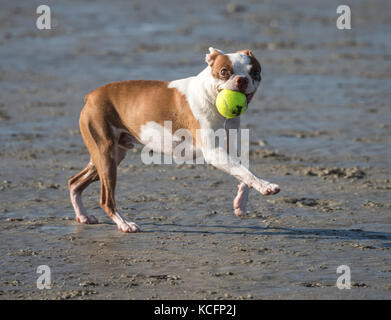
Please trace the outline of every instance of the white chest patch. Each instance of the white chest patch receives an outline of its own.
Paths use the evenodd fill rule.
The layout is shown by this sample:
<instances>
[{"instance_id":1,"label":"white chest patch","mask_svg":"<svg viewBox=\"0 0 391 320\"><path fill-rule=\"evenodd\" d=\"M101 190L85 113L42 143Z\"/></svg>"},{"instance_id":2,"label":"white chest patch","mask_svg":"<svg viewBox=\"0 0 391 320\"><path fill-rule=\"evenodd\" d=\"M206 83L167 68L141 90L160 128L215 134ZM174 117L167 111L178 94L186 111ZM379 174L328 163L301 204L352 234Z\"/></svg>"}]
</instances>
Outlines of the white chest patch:
<instances>
[{"instance_id":1,"label":"white chest patch","mask_svg":"<svg viewBox=\"0 0 391 320\"><path fill-rule=\"evenodd\" d=\"M164 152L164 150L168 151L168 149L172 144L168 146L168 142L180 142L174 140L175 138L172 133L172 126L170 121L166 121L164 126L160 125L161 124L151 121L141 127L140 134L140 138L142 143L146 146L152 150L156 152Z\"/></svg>"},{"instance_id":2,"label":"white chest patch","mask_svg":"<svg viewBox=\"0 0 391 320\"><path fill-rule=\"evenodd\" d=\"M141 127L140 134L140 138L142 142L147 147L142 150L142 159L144 163L153 163L158 164L162 161L169 164L172 163L172 157L177 164L196 159L200 152L193 144L193 137L190 131L184 128L180 129L175 132L172 132L172 121L164 121L164 126L160 125L152 120ZM154 151L153 158L148 155L150 150ZM161 154L165 154L164 159L162 159Z\"/></svg>"}]
</instances>

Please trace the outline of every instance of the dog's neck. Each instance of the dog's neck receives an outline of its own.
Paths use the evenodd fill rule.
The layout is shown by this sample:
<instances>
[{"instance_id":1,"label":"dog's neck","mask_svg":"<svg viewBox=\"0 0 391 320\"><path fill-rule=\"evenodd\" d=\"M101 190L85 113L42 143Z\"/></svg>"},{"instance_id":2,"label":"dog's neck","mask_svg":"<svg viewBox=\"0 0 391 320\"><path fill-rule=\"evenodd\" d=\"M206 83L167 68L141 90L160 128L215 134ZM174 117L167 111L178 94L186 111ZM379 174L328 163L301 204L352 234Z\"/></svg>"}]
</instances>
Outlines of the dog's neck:
<instances>
[{"instance_id":1,"label":"dog's neck","mask_svg":"<svg viewBox=\"0 0 391 320\"><path fill-rule=\"evenodd\" d=\"M211 70L209 66L203 70L195 77L197 81L194 81L194 86L197 87L198 85L198 90L203 93L204 99L207 101L212 105L214 105L218 94L217 90L215 87L214 80L211 74Z\"/></svg>"},{"instance_id":2,"label":"dog's neck","mask_svg":"<svg viewBox=\"0 0 391 320\"><path fill-rule=\"evenodd\" d=\"M210 67L208 66L197 75L192 77L171 81L168 86L170 88L175 88L181 92L185 96L196 119L202 123L219 122L223 122L224 118L218 113L215 104L216 98L218 93L215 86L214 79L211 73Z\"/></svg>"},{"instance_id":3,"label":"dog's neck","mask_svg":"<svg viewBox=\"0 0 391 320\"><path fill-rule=\"evenodd\" d=\"M186 78L175 80L170 82L169 87L174 87L176 88L189 99L189 98L198 98L191 102L196 102L204 104L207 103L213 106L215 102L217 96L217 92L214 87L213 80L211 73L210 67L208 66L199 73L198 75Z\"/></svg>"}]
</instances>

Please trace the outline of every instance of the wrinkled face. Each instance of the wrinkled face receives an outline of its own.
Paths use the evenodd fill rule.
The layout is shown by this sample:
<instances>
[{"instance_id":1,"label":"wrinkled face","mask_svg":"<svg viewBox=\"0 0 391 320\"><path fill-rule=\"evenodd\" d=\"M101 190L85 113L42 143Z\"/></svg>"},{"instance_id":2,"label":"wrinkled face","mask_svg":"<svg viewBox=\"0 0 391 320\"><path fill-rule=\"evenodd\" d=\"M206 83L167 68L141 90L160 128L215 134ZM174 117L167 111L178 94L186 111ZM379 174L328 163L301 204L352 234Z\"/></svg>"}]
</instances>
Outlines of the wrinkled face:
<instances>
[{"instance_id":1,"label":"wrinkled face","mask_svg":"<svg viewBox=\"0 0 391 320\"><path fill-rule=\"evenodd\" d=\"M250 50L243 50L235 53L225 54L220 51L213 48L209 48L210 53L206 55L205 61L209 64L217 93L224 89L228 89L241 92L245 94L247 98L247 103L249 103L254 95L261 81L261 67L257 59L255 58Z\"/></svg>"}]
</instances>

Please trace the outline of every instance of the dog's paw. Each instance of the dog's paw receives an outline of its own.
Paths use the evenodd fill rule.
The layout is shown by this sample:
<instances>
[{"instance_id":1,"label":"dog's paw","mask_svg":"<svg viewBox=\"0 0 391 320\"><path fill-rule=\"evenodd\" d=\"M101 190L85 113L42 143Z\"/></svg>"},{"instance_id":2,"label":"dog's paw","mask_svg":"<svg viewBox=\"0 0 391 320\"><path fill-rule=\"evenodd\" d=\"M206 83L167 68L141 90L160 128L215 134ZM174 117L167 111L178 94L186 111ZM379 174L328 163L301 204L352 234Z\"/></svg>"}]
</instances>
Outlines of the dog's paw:
<instances>
[{"instance_id":1,"label":"dog's paw","mask_svg":"<svg viewBox=\"0 0 391 320\"><path fill-rule=\"evenodd\" d=\"M244 219L245 211L242 210L242 208L238 207L240 208L234 208L234 213L237 217L242 219L243 217Z\"/></svg>"},{"instance_id":2,"label":"dog's paw","mask_svg":"<svg viewBox=\"0 0 391 320\"><path fill-rule=\"evenodd\" d=\"M136 233L141 231L139 226L136 224L132 222L125 221L118 224L118 230L127 233Z\"/></svg>"},{"instance_id":3,"label":"dog's paw","mask_svg":"<svg viewBox=\"0 0 391 320\"><path fill-rule=\"evenodd\" d=\"M94 217L96 216L90 215L80 215L76 216L76 221L83 224L97 224L99 223L97 218Z\"/></svg>"},{"instance_id":4,"label":"dog's paw","mask_svg":"<svg viewBox=\"0 0 391 320\"><path fill-rule=\"evenodd\" d=\"M265 186L260 190L261 194L265 196L270 195L276 194L280 191L280 187L276 184L269 184Z\"/></svg>"}]
</instances>

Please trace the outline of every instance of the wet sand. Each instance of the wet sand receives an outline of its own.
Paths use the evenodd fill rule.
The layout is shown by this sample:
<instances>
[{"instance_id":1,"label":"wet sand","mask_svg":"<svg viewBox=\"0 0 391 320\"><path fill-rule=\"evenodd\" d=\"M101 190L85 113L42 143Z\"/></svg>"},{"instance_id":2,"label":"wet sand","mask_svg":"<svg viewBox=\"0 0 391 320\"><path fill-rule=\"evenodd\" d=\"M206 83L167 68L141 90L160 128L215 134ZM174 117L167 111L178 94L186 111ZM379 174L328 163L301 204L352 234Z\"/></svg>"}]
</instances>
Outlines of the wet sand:
<instances>
[{"instance_id":1,"label":"wet sand","mask_svg":"<svg viewBox=\"0 0 391 320\"><path fill-rule=\"evenodd\" d=\"M37 1L2 2L0 16L0 89L0 299L352 299L391 299L391 80L390 3L386 1L355 1L351 7L353 30L340 32L335 26L337 2L299 1L291 4L283 1L245 1L236 6L222 1L197 1L184 6L179 0L170 0L165 7L143 1L58 1L51 3L53 30L39 31L35 27ZM109 82L128 79L176 79L196 74L204 68L204 55L210 45L228 52L248 48L253 50L263 66L263 82L249 109L242 117L242 126L250 129L250 167L257 175L280 185L282 190L277 196L263 197L254 191L250 193L248 214L242 221L234 216L232 206L237 183L233 178L207 165L142 165L139 150L130 151L120 166L116 196L119 209L126 217L140 225L144 232L137 234L121 234L99 207L99 185L95 184L84 192L84 205L101 221L98 225L89 226L76 224L67 189L67 180L82 169L89 159L78 129L78 119L84 95L94 88ZM52 289L39 291L36 286L38 265L48 265L52 272ZM346 264L351 268L352 290L338 290L336 268Z\"/></svg>"}]
</instances>

